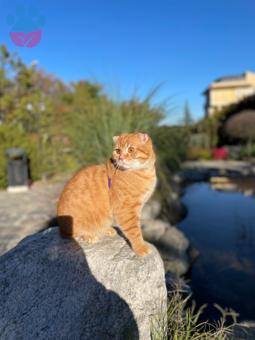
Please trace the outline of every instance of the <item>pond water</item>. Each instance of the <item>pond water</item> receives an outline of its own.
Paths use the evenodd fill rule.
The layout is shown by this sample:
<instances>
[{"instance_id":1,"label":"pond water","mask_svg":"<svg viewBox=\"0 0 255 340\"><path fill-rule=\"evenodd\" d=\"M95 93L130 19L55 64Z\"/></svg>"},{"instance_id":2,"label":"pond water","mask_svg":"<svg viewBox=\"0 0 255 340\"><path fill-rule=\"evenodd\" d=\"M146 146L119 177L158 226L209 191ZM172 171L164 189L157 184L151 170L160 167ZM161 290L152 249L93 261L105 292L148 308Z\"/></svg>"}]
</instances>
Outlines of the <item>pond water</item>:
<instances>
[{"instance_id":1,"label":"pond water","mask_svg":"<svg viewBox=\"0 0 255 340\"><path fill-rule=\"evenodd\" d=\"M231 192L217 191L212 189L209 183L197 183L191 185L187 188L183 197L183 202L186 206L188 210L188 215L178 226L188 237L194 246L199 250L200 254L192 267L190 275L190 282L197 305L209 304L205 312L205 317L211 320L218 318L218 313L212 304L216 303L223 307L230 307L240 313L240 320L255 320L255 196L245 196L239 192Z\"/></svg>"}]
</instances>

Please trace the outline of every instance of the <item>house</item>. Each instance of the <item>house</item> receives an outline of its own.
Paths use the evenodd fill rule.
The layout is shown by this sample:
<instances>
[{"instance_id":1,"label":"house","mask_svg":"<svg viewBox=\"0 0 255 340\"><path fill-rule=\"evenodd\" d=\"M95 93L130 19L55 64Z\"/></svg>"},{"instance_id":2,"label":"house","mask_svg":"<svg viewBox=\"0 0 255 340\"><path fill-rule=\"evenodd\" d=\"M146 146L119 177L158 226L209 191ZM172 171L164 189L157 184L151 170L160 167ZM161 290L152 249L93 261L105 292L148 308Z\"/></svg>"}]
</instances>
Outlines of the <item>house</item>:
<instances>
[{"instance_id":1,"label":"house","mask_svg":"<svg viewBox=\"0 0 255 340\"><path fill-rule=\"evenodd\" d=\"M205 116L212 116L215 112L220 110L229 105L238 102L244 98L251 95L255 94L255 73L247 71L240 75L234 76L230 76L222 77L216 80L212 83L209 86L203 93L206 97L205 110Z\"/></svg>"}]
</instances>

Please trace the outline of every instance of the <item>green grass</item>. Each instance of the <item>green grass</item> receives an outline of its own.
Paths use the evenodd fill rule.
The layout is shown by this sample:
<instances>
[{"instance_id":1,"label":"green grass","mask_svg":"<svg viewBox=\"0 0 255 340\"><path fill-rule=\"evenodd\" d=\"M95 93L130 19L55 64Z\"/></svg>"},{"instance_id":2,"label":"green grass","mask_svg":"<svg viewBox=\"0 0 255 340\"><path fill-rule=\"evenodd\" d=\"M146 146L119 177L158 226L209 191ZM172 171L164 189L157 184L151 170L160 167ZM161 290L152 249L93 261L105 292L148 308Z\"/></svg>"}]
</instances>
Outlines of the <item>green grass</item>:
<instances>
[{"instance_id":1,"label":"green grass","mask_svg":"<svg viewBox=\"0 0 255 340\"><path fill-rule=\"evenodd\" d=\"M152 321L152 328L151 336L152 340L205 340L214 339L220 340L229 339L231 334L231 330L236 321L238 314L231 310L222 309L222 308L215 304L215 308L222 314L220 320L214 323L205 322L201 322L200 318L204 311L206 304L197 310L194 302L190 303L191 299L190 295L185 298L183 296L183 291L177 286L169 295L167 311L167 315L163 317L162 314ZM226 325L226 321L230 318L231 320L231 325Z\"/></svg>"},{"instance_id":2,"label":"green grass","mask_svg":"<svg viewBox=\"0 0 255 340\"><path fill-rule=\"evenodd\" d=\"M79 166L90 164L99 164L106 161L111 154L113 143L112 137L118 134L138 131L141 132L150 132L159 122L164 116L164 110L159 107L155 108L151 105L151 101L157 89L150 92L145 99L139 101L132 99L126 102L116 102L109 100L102 96L98 98L94 105L89 111L83 110L74 112L67 123L66 132L72 140L72 153Z\"/></svg>"}]
</instances>

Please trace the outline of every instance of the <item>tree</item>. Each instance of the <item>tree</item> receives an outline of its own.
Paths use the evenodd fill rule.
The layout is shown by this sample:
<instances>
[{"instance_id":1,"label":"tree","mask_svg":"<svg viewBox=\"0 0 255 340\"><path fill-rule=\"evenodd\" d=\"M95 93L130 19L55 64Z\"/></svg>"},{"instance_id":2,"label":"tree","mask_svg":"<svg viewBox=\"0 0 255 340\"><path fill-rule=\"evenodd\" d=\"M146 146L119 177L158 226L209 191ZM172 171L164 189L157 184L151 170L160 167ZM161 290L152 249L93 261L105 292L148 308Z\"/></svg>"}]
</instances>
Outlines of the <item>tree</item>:
<instances>
[{"instance_id":1,"label":"tree","mask_svg":"<svg viewBox=\"0 0 255 340\"><path fill-rule=\"evenodd\" d=\"M226 122L224 127L227 137L233 141L237 142L246 143L245 152L248 157L252 156L254 152L255 132L255 110L244 110L230 117Z\"/></svg>"},{"instance_id":2,"label":"tree","mask_svg":"<svg viewBox=\"0 0 255 340\"><path fill-rule=\"evenodd\" d=\"M213 117L207 117L200 122L200 128L203 133L205 133L208 138L208 145L210 149L215 148L213 147L217 146L218 140L218 134L219 122L216 116L211 116Z\"/></svg>"},{"instance_id":3,"label":"tree","mask_svg":"<svg viewBox=\"0 0 255 340\"><path fill-rule=\"evenodd\" d=\"M185 127L190 127L192 125L193 121L192 116L190 111L188 102L186 101L184 108L183 123Z\"/></svg>"},{"instance_id":4,"label":"tree","mask_svg":"<svg viewBox=\"0 0 255 340\"><path fill-rule=\"evenodd\" d=\"M255 95L251 95L251 96L245 98L240 101L240 102L230 105L222 110L216 113L216 115L218 122L218 131L219 143L220 145L229 144L233 144L240 143L241 139L235 138L234 136L230 136L227 132L226 127L227 122L233 117L237 115L241 112L245 110L255 110Z\"/></svg>"},{"instance_id":5,"label":"tree","mask_svg":"<svg viewBox=\"0 0 255 340\"><path fill-rule=\"evenodd\" d=\"M6 47L2 46L0 49L0 117L2 133L5 137L5 147L7 148L13 144L11 134L4 134L4 131L12 131L13 136L15 130L17 137L16 146L22 145L23 138L18 137L26 135L26 140L30 142L36 149L34 153L29 152L28 148L25 149L30 155L30 163L32 167L32 171L33 179L37 179L50 172L54 166L59 167L56 157L56 147L52 145L52 138L56 132L55 127L56 115L59 111L53 109L56 102L59 97L62 90L58 91L62 86L54 86L61 83L54 80L50 77L37 70L35 65L26 65L14 54L9 53ZM3 160L4 153L0 156ZM29 142L25 145L29 146Z\"/></svg>"}]
</instances>

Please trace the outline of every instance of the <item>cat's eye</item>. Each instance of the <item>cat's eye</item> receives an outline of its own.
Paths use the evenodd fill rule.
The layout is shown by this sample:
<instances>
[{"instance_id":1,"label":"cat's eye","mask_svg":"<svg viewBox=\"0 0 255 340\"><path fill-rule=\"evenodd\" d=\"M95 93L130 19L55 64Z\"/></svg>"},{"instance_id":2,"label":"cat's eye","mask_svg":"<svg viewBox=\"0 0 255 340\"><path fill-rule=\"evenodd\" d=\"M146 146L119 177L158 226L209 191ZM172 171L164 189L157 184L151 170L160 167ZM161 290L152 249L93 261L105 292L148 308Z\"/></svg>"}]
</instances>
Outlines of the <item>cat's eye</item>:
<instances>
[{"instance_id":1,"label":"cat's eye","mask_svg":"<svg viewBox=\"0 0 255 340\"><path fill-rule=\"evenodd\" d=\"M133 151L135 150L134 147L129 147L128 150L129 153L135 152Z\"/></svg>"},{"instance_id":2,"label":"cat's eye","mask_svg":"<svg viewBox=\"0 0 255 340\"><path fill-rule=\"evenodd\" d=\"M120 152L122 151L118 148L114 150L116 151L115 152L118 154L122 153Z\"/></svg>"}]
</instances>

